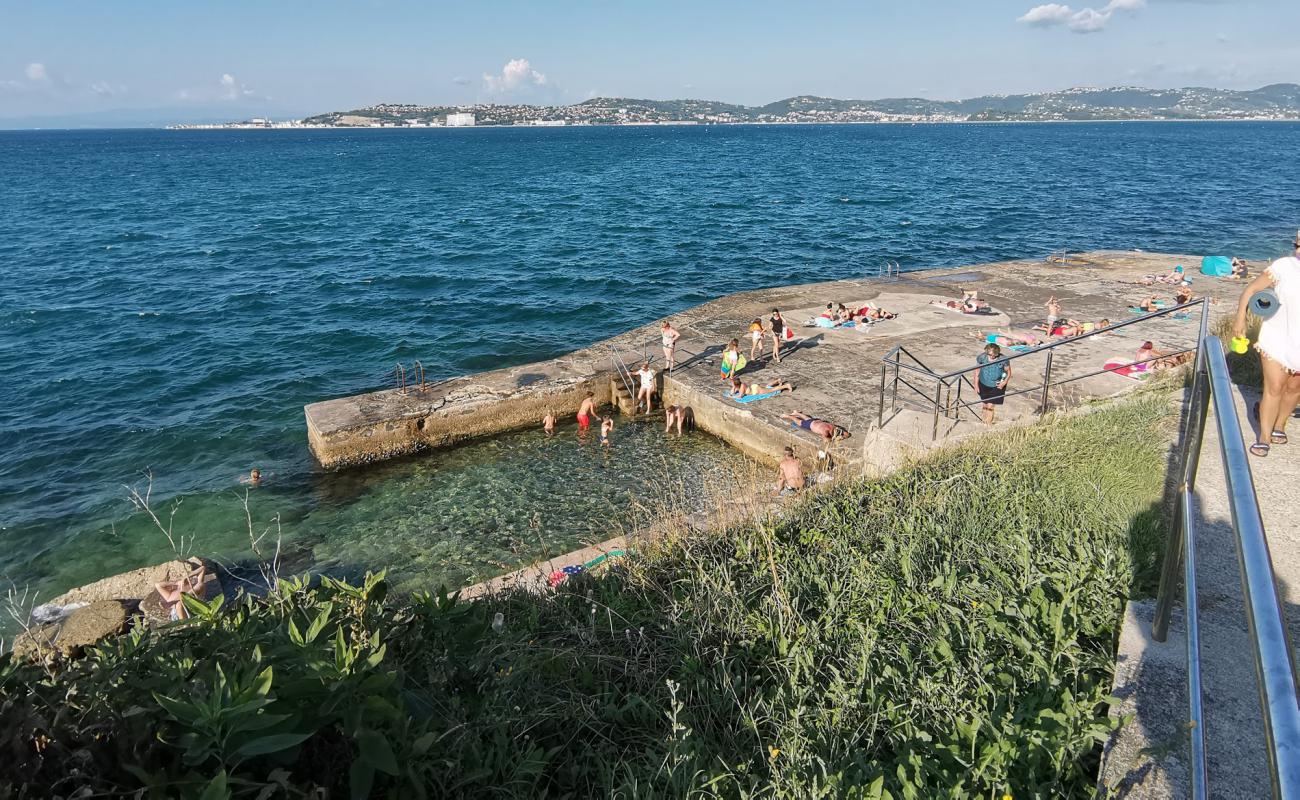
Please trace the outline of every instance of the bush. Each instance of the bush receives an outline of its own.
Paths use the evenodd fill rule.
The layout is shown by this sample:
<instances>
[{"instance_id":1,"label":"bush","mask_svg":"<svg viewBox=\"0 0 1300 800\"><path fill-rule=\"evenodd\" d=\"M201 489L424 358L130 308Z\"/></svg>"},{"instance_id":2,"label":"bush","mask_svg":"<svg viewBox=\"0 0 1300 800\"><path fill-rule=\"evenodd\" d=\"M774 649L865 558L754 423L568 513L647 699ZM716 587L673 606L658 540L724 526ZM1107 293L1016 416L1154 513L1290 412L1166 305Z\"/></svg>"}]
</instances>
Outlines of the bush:
<instances>
[{"instance_id":1,"label":"bush","mask_svg":"<svg viewBox=\"0 0 1300 800\"><path fill-rule=\"evenodd\" d=\"M8 663L0 674L1 776L31 794L146 789L146 796L298 797L323 788L330 796L871 797L1087 796L1093 794L1099 745L1115 724L1106 716L1115 638L1124 599L1154 575L1159 536L1149 522L1159 501L1172 414L1164 397L1149 395L1083 416L1064 418L945 452L883 480L849 482L810 497L780 520L669 542L603 576L572 581L548 599L516 594L467 604L428 595L387 603L381 576L361 585L287 583L268 600L245 599L229 610L195 601L196 619L175 630L122 636L54 675Z\"/></svg>"}]
</instances>

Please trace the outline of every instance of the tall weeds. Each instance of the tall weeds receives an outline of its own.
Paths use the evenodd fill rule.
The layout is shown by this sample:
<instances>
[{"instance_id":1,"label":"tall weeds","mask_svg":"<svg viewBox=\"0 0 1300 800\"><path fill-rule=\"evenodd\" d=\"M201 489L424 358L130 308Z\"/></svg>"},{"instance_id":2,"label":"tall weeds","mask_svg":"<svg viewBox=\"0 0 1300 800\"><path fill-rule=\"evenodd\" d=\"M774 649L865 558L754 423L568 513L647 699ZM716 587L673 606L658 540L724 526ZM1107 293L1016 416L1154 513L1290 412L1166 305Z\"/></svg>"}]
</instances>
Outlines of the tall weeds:
<instances>
[{"instance_id":1,"label":"tall weeds","mask_svg":"<svg viewBox=\"0 0 1300 800\"><path fill-rule=\"evenodd\" d=\"M100 647L92 662L52 679L15 664L0 669L0 744L29 756L0 771L0 781L62 774L69 765L91 765L86 781L105 791L151 785L157 793L220 785L212 796L261 796L365 788L403 797L835 797L878 798L1088 796L1094 792L1097 746L1113 726L1105 711L1123 599L1142 588L1159 548L1151 511L1159 507L1166 445L1176 421L1164 395L1149 393L1086 415L1055 419L942 453L880 481L847 481L814 494L779 515L757 515L718 535L682 529L601 577L578 576L547 599L519 593L466 604L428 594L385 604L380 583L292 588L221 613L200 606L187 628ZM239 679L286 734L272 754L196 728L186 709L205 700L246 655L256 654ZM40 735L60 744L35 754Z\"/></svg>"}]
</instances>

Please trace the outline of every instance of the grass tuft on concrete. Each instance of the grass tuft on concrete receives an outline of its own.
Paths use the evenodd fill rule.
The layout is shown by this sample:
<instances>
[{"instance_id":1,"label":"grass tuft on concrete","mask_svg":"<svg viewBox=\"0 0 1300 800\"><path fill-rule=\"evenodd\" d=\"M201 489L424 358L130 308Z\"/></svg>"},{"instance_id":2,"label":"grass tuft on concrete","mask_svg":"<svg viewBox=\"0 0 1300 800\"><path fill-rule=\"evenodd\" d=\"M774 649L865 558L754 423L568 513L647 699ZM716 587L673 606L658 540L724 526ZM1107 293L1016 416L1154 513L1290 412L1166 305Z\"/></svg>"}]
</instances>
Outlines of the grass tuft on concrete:
<instances>
[{"instance_id":1,"label":"grass tuft on concrete","mask_svg":"<svg viewBox=\"0 0 1300 800\"><path fill-rule=\"evenodd\" d=\"M125 638L54 674L9 663L0 670L0 747L25 755L0 765L0 782L55 787L75 765L80 785L104 791L151 785L158 795L206 790L217 796L277 796L273 784L343 796L360 788L396 796L803 797L881 798L1091 796L1100 744L1114 725L1106 714L1116 633L1126 596L1150 591L1158 568L1160 503L1166 452L1177 419L1164 393L1150 392L1083 414L1064 416L940 453L880 481L851 481L808 496L784 516L715 534L675 538L602 577L569 581L553 597L509 596L468 604L429 595L385 602L381 580L363 586L286 584L268 600L246 599L238 608L201 613L187 630ZM235 722L282 737L228 735ZM213 722L224 702L245 709Z\"/></svg>"}]
</instances>

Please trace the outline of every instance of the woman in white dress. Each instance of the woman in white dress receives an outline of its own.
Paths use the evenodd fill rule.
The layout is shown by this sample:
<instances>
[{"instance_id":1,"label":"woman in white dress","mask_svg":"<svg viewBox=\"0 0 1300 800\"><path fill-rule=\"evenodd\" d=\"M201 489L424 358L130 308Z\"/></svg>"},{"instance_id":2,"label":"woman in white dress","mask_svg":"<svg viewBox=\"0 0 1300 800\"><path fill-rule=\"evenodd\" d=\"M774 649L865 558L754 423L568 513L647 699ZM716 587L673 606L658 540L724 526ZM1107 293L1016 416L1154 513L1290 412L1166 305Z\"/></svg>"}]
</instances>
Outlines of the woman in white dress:
<instances>
[{"instance_id":1,"label":"woman in white dress","mask_svg":"<svg viewBox=\"0 0 1300 800\"><path fill-rule=\"evenodd\" d=\"M1287 444L1286 425L1300 401L1300 232L1298 230L1292 255L1278 259L1246 286L1239 301L1233 332L1234 336L1244 336L1249 302L1252 294L1271 287L1278 297L1279 306L1275 314L1262 322L1255 348L1260 354L1264 379L1263 396L1258 406L1259 430L1256 443L1249 448L1255 456L1266 456L1272 445Z\"/></svg>"}]
</instances>

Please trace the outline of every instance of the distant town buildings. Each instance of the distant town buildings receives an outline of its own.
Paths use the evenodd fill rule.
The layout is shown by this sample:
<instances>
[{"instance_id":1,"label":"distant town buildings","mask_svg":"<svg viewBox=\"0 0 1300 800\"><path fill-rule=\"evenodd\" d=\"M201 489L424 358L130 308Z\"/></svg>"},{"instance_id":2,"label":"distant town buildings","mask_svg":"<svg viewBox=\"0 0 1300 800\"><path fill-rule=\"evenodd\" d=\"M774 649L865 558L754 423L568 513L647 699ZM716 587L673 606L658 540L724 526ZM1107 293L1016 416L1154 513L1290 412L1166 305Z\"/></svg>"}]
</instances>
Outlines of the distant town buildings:
<instances>
[{"instance_id":1,"label":"distant town buildings","mask_svg":"<svg viewBox=\"0 0 1300 800\"><path fill-rule=\"evenodd\" d=\"M330 112L295 121L277 122L262 118L216 125L181 125L177 128L421 128L510 126L788 124L818 124L1134 120L1271 120L1300 119L1300 85L1279 84L1246 91L1195 88L1154 90L1137 87L1074 88L1063 91L1022 95L999 95L948 101L908 98L873 100L848 100L802 95L759 106L747 106L707 100L645 100L599 97L570 105L549 106L521 104L427 105L385 103L354 110Z\"/></svg>"}]
</instances>

